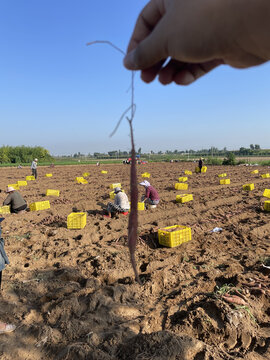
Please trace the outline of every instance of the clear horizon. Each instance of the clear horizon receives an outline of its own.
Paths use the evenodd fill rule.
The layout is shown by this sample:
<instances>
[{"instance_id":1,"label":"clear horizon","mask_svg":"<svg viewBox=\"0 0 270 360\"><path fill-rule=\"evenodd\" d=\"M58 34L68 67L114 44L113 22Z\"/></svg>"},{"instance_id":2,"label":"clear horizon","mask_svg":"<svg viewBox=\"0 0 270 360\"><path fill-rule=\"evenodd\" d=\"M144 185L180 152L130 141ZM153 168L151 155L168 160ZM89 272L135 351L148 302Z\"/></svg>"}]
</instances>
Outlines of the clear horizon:
<instances>
[{"instance_id":1,"label":"clear horizon","mask_svg":"<svg viewBox=\"0 0 270 360\"><path fill-rule=\"evenodd\" d=\"M122 123L114 137L110 138L110 134L124 110L130 105L130 94L129 90L131 75L122 65L122 55L107 45L97 44L87 48L86 43L95 40L109 40L125 51L138 14L147 1L127 2L123 0L91 2L83 0L76 4L72 1L32 0L25 2L14 0L0 2L0 29L2 34L0 66L0 117L2 124L16 128L11 131L1 132L0 145L15 145L42 146L47 149L54 155L67 155L79 152L83 153L104 152L115 150L130 151L129 127L126 121ZM197 150L211 147L237 149L258 143L262 148L269 148L269 135L270 127L268 116L270 112L269 94L270 63L246 70L236 70L223 65L189 87L182 87L174 85L162 86L156 81L151 84L145 84L141 80L138 73L135 77L135 102L137 106L134 122L136 148L142 148L144 152L193 149Z\"/></svg>"}]
</instances>

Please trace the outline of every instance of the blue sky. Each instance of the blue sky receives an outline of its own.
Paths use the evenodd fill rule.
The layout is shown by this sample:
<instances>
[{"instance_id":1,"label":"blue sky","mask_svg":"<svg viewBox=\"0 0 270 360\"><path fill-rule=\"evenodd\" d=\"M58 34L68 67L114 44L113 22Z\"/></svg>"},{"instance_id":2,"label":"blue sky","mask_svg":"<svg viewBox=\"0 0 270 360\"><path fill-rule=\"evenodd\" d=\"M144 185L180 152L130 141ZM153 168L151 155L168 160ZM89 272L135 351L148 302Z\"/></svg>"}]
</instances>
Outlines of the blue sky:
<instances>
[{"instance_id":1,"label":"blue sky","mask_svg":"<svg viewBox=\"0 0 270 360\"><path fill-rule=\"evenodd\" d=\"M114 150L130 150L130 141L128 124L125 120L114 137L109 139L110 134L122 113L130 104L130 87L131 75L122 65L122 55L107 45L96 44L88 48L85 43L95 40L110 40L125 51L138 14L147 1L117 0L1 0L0 5L0 117L2 128L0 135L0 145L16 145L43 146L56 155L65 154L103 152ZM212 147L234 149L256 143L265 148L269 148L270 78L270 63L247 70L236 70L223 65L191 86L183 87L173 85L163 86L156 81L150 84L143 83L137 73L135 79L135 101L137 108L134 123L136 147L145 151L199 149Z\"/></svg>"}]
</instances>

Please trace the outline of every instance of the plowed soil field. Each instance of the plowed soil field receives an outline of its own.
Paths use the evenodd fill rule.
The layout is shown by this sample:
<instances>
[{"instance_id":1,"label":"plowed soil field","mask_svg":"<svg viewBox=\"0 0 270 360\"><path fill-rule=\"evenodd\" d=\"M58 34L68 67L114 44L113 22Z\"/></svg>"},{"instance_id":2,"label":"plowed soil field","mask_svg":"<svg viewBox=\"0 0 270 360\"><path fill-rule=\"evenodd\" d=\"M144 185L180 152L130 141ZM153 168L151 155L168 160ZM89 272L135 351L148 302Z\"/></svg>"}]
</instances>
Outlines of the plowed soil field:
<instances>
[{"instance_id":1,"label":"plowed soil field","mask_svg":"<svg viewBox=\"0 0 270 360\"><path fill-rule=\"evenodd\" d=\"M2 233L10 263L3 272L3 281L0 299L0 320L17 324L14 333L0 335L0 360L69 360L73 359L108 360L145 360L149 359L188 360L226 360L231 359L270 360L270 268L270 212L263 211L263 190L270 187L270 180L250 173L255 167L209 167L205 174L188 175L188 190L182 191L175 190L174 185L186 170L194 171L195 163L154 163L138 166L138 182L143 172L151 173L149 181L159 192L161 201L157 208L139 212L139 229L136 257L142 285L136 284L130 263L127 242L128 216L120 214L112 219L104 218L102 207L109 202L110 184L120 182L129 196L129 165L75 166L38 167L38 180L30 182L19 190L29 204L36 201L50 200L51 209L47 210L4 215L5 219L2 223ZM174 248L166 248L158 244L157 229L177 224L191 227L192 240ZM30 169L1 168L0 173L0 189L5 190L6 185L26 178ZM66 219L71 210L87 212L87 226L80 230L67 230ZM193 194L194 200L184 204L175 203L176 195L182 193ZM219 185L218 174L226 172L231 181L231 185ZM89 171L88 184L77 184L74 179ZM60 197L44 196L47 189L60 190ZM242 191L242 184L255 183L254 191ZM257 167L260 175L269 172L269 168ZM221 232L211 232L215 227L222 228ZM0 195L1 203L6 197L3 191ZM144 189L140 185L138 194L143 195ZM46 178L45 173L53 173L52 177ZM101 170L107 170L108 174L101 174Z\"/></svg>"}]
</instances>

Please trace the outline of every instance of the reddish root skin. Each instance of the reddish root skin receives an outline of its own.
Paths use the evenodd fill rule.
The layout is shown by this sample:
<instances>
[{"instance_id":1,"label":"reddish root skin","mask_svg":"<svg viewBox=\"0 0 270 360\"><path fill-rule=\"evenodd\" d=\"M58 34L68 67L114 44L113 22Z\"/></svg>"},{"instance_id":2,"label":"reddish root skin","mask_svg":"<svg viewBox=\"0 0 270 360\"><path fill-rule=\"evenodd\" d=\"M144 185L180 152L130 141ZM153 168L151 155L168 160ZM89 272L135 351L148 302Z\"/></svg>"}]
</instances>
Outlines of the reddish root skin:
<instances>
[{"instance_id":1,"label":"reddish root skin","mask_svg":"<svg viewBox=\"0 0 270 360\"><path fill-rule=\"evenodd\" d=\"M131 263L134 271L135 277L139 284L142 285L137 269L135 257L135 253L137 240L138 220L138 213L137 209L138 197L137 176L136 169L136 159L135 150L133 129L132 124L134 117L136 108L134 102L134 71L132 71L131 88L131 105L125 111L120 118L111 136L116 132L122 120L126 114L130 109L131 113L131 117L127 119L130 125L131 145L132 158L130 179L131 197L131 209L129 217L128 228L128 247L129 247ZM124 55L126 55L125 52L109 41L105 40L98 40L87 43L87 45L100 44L106 44L111 46L118 51Z\"/></svg>"},{"instance_id":2,"label":"reddish root skin","mask_svg":"<svg viewBox=\"0 0 270 360\"><path fill-rule=\"evenodd\" d=\"M137 269L135 257L135 253L137 240L138 220L138 209L137 211L138 195L137 178L136 163L135 148L134 143L132 123L129 119L131 137L132 151L132 158L130 178L131 196L131 209L129 217L128 230L128 247L129 247L131 263L134 271L135 277L138 283L142 285Z\"/></svg>"}]
</instances>

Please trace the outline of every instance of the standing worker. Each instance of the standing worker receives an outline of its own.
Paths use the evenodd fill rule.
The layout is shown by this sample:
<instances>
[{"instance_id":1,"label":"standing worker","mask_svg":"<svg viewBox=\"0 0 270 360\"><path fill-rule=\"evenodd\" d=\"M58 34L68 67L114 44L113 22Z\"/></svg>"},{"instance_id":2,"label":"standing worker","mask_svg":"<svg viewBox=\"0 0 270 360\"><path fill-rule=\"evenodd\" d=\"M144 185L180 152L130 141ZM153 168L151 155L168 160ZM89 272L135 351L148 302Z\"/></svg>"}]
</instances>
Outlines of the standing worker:
<instances>
[{"instance_id":1,"label":"standing worker","mask_svg":"<svg viewBox=\"0 0 270 360\"><path fill-rule=\"evenodd\" d=\"M142 201L143 201L147 204L153 205L157 205L158 204L160 200L159 195L156 189L146 180L145 180L139 184L145 187L145 195L142 196Z\"/></svg>"},{"instance_id":2,"label":"standing worker","mask_svg":"<svg viewBox=\"0 0 270 360\"><path fill-rule=\"evenodd\" d=\"M37 164L38 160L36 157L32 162L31 166L32 174L35 178L36 180L37 178Z\"/></svg>"},{"instance_id":3,"label":"standing worker","mask_svg":"<svg viewBox=\"0 0 270 360\"><path fill-rule=\"evenodd\" d=\"M202 158L200 158L198 164L200 174L203 166L203 163Z\"/></svg>"},{"instance_id":4,"label":"standing worker","mask_svg":"<svg viewBox=\"0 0 270 360\"><path fill-rule=\"evenodd\" d=\"M20 193L10 186L11 187L8 187L6 193L7 191L8 195L6 199L4 200L3 205L10 205L10 212L13 213L19 213L24 210L26 209L27 205L26 201L23 198Z\"/></svg>"},{"instance_id":5,"label":"standing worker","mask_svg":"<svg viewBox=\"0 0 270 360\"><path fill-rule=\"evenodd\" d=\"M1 223L4 219L5 218L0 218L0 290L1 292L2 274L2 270L5 268L6 264L9 264L9 261L4 248L4 240L1 236ZM7 333L11 332L15 330L16 326L12 324L8 324L1 321L0 322L0 334Z\"/></svg>"}]
</instances>

